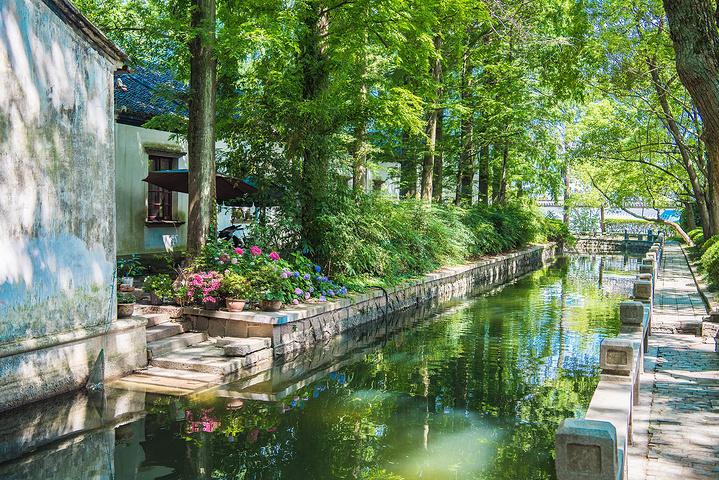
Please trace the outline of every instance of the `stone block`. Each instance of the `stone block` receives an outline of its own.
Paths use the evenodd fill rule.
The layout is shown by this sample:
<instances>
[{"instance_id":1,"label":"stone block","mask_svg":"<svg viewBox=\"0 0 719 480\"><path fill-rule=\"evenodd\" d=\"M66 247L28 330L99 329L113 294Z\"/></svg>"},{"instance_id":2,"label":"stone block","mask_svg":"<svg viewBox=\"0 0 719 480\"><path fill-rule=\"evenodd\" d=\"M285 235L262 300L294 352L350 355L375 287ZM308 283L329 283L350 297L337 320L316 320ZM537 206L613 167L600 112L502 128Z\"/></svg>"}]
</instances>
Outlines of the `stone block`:
<instances>
[{"instance_id":1,"label":"stone block","mask_svg":"<svg viewBox=\"0 0 719 480\"><path fill-rule=\"evenodd\" d=\"M233 339L223 345L224 356L243 357L258 351L271 348L271 340L268 338L248 338L244 339Z\"/></svg>"},{"instance_id":2,"label":"stone block","mask_svg":"<svg viewBox=\"0 0 719 480\"><path fill-rule=\"evenodd\" d=\"M640 300L650 300L652 296L652 282L645 280L636 280L633 285L633 298Z\"/></svg>"},{"instance_id":3,"label":"stone block","mask_svg":"<svg viewBox=\"0 0 719 480\"><path fill-rule=\"evenodd\" d=\"M635 343L628 339L610 338L605 338L602 342L600 348L600 367L603 374L611 374L627 376L631 376L636 364L634 353L639 351L638 347Z\"/></svg>"},{"instance_id":4,"label":"stone block","mask_svg":"<svg viewBox=\"0 0 719 480\"><path fill-rule=\"evenodd\" d=\"M558 480L617 480L620 467L618 459L616 429L610 422L603 421L580 419L565 419L557 430L555 438L556 457L555 462Z\"/></svg>"},{"instance_id":5,"label":"stone block","mask_svg":"<svg viewBox=\"0 0 719 480\"><path fill-rule=\"evenodd\" d=\"M654 270L653 265L649 264L640 264L639 266L639 270L640 274L652 274L653 276Z\"/></svg>"},{"instance_id":6,"label":"stone block","mask_svg":"<svg viewBox=\"0 0 719 480\"><path fill-rule=\"evenodd\" d=\"M633 325L642 325L644 317L644 304L641 302L628 300L620 303L620 319L622 324Z\"/></svg>"}]
</instances>

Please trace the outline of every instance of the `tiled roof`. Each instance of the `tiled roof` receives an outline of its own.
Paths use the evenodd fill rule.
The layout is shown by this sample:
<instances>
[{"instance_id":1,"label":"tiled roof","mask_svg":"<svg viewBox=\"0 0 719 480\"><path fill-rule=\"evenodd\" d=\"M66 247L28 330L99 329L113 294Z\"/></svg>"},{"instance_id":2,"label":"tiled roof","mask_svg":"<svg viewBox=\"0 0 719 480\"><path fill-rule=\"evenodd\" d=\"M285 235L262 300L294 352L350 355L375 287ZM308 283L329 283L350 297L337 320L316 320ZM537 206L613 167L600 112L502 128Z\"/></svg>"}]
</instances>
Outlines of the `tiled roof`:
<instances>
[{"instance_id":1,"label":"tiled roof","mask_svg":"<svg viewBox=\"0 0 719 480\"><path fill-rule=\"evenodd\" d=\"M138 67L129 72L118 71L115 75L115 111L119 122L141 125L155 116L163 114L171 114L186 115L186 107L180 102L171 98L173 93L181 93L186 90L185 86L174 79L173 75L169 72L142 67Z\"/></svg>"}]
</instances>

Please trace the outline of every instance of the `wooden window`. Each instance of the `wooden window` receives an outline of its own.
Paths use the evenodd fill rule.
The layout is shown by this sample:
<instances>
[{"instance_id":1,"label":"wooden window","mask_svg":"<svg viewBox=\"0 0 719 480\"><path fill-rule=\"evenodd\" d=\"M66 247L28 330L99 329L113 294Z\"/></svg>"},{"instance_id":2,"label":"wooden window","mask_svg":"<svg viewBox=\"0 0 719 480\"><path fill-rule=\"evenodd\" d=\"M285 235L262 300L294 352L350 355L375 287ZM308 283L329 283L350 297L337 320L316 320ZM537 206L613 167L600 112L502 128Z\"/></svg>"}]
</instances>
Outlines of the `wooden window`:
<instances>
[{"instance_id":1,"label":"wooden window","mask_svg":"<svg viewBox=\"0 0 719 480\"><path fill-rule=\"evenodd\" d=\"M172 191L163 188L152 184L148 184L148 211L147 222L166 221L173 221L173 201ZM172 170L176 168L176 158L174 157L151 154L149 157L150 171Z\"/></svg>"}]
</instances>

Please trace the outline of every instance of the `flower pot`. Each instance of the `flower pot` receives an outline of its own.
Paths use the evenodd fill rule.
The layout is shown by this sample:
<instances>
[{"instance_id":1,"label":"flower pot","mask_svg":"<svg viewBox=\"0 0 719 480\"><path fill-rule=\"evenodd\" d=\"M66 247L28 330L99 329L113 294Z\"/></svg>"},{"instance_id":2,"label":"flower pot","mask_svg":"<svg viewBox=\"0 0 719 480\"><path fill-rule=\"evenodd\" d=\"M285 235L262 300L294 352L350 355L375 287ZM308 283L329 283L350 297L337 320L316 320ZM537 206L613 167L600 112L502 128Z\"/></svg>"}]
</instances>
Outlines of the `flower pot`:
<instances>
[{"instance_id":1,"label":"flower pot","mask_svg":"<svg viewBox=\"0 0 719 480\"><path fill-rule=\"evenodd\" d=\"M134 285L134 278L132 277L121 277L120 282L123 285L127 285L131 287L135 286Z\"/></svg>"},{"instance_id":2,"label":"flower pot","mask_svg":"<svg viewBox=\"0 0 719 480\"><path fill-rule=\"evenodd\" d=\"M203 304L203 308L206 310L218 310L219 307L218 302L204 302Z\"/></svg>"},{"instance_id":3,"label":"flower pot","mask_svg":"<svg viewBox=\"0 0 719 480\"><path fill-rule=\"evenodd\" d=\"M228 311L233 312L239 312L243 310L247 301L243 300L230 298L227 298L225 301Z\"/></svg>"},{"instance_id":4,"label":"flower pot","mask_svg":"<svg viewBox=\"0 0 719 480\"><path fill-rule=\"evenodd\" d=\"M134 311L135 303L117 303L117 318L128 318L132 316Z\"/></svg>"},{"instance_id":5,"label":"flower pot","mask_svg":"<svg viewBox=\"0 0 719 480\"><path fill-rule=\"evenodd\" d=\"M260 305L261 310L266 311L277 311L281 309L282 307L282 302L278 300L261 300Z\"/></svg>"}]
</instances>

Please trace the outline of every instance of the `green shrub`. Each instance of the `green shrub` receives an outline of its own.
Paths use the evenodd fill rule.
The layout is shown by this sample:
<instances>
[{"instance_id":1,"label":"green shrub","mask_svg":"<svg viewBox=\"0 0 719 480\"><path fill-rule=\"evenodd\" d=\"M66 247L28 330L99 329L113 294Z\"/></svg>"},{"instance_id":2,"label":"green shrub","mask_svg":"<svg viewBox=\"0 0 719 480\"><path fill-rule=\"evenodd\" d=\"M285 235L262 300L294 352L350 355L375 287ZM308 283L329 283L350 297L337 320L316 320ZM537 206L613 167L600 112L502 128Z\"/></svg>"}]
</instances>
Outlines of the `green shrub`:
<instances>
[{"instance_id":1,"label":"green shrub","mask_svg":"<svg viewBox=\"0 0 719 480\"><path fill-rule=\"evenodd\" d=\"M493 254L520 247L538 239L541 235L542 226L541 215L535 207L518 203L505 204L489 206L477 205L471 208L466 214L464 220L474 236L474 240L470 252L473 255Z\"/></svg>"},{"instance_id":2,"label":"green shrub","mask_svg":"<svg viewBox=\"0 0 719 480\"><path fill-rule=\"evenodd\" d=\"M712 285L717 286L719 285L719 242L715 242L701 255L701 263L708 276L708 280Z\"/></svg>"},{"instance_id":3,"label":"green shrub","mask_svg":"<svg viewBox=\"0 0 719 480\"><path fill-rule=\"evenodd\" d=\"M546 240L559 243L572 244L575 240L568 227L563 221L551 218L544 218L542 221L542 235Z\"/></svg>"},{"instance_id":4,"label":"green shrub","mask_svg":"<svg viewBox=\"0 0 719 480\"><path fill-rule=\"evenodd\" d=\"M132 304L136 303L136 299L134 295L130 293L124 292L117 292L117 303L120 304Z\"/></svg>"},{"instance_id":5,"label":"green shrub","mask_svg":"<svg viewBox=\"0 0 719 480\"><path fill-rule=\"evenodd\" d=\"M164 298L172 298L174 293L172 285L173 281L169 274L158 274L156 275L150 275L144 278L143 290L148 293L154 293L157 297Z\"/></svg>"},{"instance_id":6,"label":"green shrub","mask_svg":"<svg viewBox=\"0 0 719 480\"><path fill-rule=\"evenodd\" d=\"M695 243L697 243L695 239L696 238L700 235L703 237L703 232L702 228L696 228L686 233Z\"/></svg>"},{"instance_id":7,"label":"green shrub","mask_svg":"<svg viewBox=\"0 0 719 480\"><path fill-rule=\"evenodd\" d=\"M703 252L704 250L704 252L719 241L719 235L716 235L711 237L702 243L701 248Z\"/></svg>"}]
</instances>

